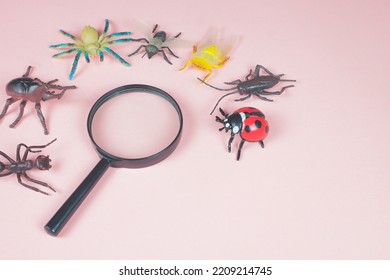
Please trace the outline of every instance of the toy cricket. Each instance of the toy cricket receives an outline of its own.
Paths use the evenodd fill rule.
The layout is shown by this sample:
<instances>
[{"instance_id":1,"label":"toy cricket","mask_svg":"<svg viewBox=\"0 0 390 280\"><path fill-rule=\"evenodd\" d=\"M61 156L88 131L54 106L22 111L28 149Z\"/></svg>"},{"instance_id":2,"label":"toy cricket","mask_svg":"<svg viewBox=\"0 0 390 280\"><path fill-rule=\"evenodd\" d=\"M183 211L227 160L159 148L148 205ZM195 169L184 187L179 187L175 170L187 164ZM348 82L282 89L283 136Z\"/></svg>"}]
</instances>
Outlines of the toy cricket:
<instances>
[{"instance_id":1,"label":"toy cricket","mask_svg":"<svg viewBox=\"0 0 390 280\"><path fill-rule=\"evenodd\" d=\"M198 79L208 86L221 91L231 91L220 98L217 102L210 114L211 115L214 111L218 105L221 100L230 95L238 93L244 97L234 100L237 101L243 101L250 98L252 95L257 97L262 100L271 102L274 101L264 96L275 95L281 95L286 88L294 87L294 85L290 85L282 87L281 90L272 92L266 90L273 87L280 82L297 82L294 80L280 79L285 74L275 75L272 73L262 65L257 65L253 74L251 69L249 73L246 77L245 82L238 79L231 82L225 82L225 84L230 85L236 85L232 88L224 89L218 88L207 83L198 78ZM260 69L264 70L268 75L260 75Z\"/></svg>"}]
</instances>

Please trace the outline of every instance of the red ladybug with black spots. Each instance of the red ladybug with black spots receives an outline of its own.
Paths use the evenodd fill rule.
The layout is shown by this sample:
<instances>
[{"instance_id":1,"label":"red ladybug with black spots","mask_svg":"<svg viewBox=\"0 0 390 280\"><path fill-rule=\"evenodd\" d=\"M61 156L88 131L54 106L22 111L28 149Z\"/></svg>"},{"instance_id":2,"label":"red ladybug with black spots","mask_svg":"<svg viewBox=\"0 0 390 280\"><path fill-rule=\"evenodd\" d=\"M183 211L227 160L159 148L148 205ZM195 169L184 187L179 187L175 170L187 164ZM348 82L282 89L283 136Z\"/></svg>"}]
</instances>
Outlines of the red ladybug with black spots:
<instances>
[{"instance_id":1,"label":"red ladybug with black spots","mask_svg":"<svg viewBox=\"0 0 390 280\"><path fill-rule=\"evenodd\" d=\"M219 118L221 117L216 116L216 121L223 124L224 126L218 130L222 131L224 128L227 133L231 129L231 136L228 142L228 151L231 152L231 145L234 139L235 135L239 133L241 137L241 140L237 154L237 160L240 160L241 150L245 142L256 142L260 143L261 147L264 148L264 144L263 140L267 137L269 129L268 123L265 119L264 114L259 110L255 108L251 107L244 107L237 110L230 114L226 114L220 107L219 110L224 119Z\"/></svg>"}]
</instances>

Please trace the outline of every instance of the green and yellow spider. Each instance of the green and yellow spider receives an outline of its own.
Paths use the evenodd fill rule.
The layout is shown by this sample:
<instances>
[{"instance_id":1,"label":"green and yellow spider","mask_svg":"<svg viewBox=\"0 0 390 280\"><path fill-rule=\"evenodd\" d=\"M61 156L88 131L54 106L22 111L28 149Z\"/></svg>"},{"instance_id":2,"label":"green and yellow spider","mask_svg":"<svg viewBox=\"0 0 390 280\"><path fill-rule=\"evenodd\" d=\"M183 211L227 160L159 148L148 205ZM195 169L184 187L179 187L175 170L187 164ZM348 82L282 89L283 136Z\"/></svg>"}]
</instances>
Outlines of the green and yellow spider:
<instances>
[{"instance_id":1,"label":"green and yellow spider","mask_svg":"<svg viewBox=\"0 0 390 280\"><path fill-rule=\"evenodd\" d=\"M104 51L110 54L126 66L130 66L131 65L118 54L108 47L114 44L140 40L135 39L125 38L110 40L120 36L128 36L132 34L131 32L121 32L113 33L107 36L106 35L109 28L109 22L106 18L105 22L105 26L103 31L99 36L99 32L94 28L90 26L85 26L81 32L80 38L75 37L75 36L64 31L60 30L62 34L72 39L76 43L63 43L55 45L51 45L50 48L57 49L68 49L52 56L56 58L76 53L70 74L68 79L72 80L76 71L80 56L83 54L87 63L90 63L90 56L94 56L99 55L101 62L104 58Z\"/></svg>"}]
</instances>

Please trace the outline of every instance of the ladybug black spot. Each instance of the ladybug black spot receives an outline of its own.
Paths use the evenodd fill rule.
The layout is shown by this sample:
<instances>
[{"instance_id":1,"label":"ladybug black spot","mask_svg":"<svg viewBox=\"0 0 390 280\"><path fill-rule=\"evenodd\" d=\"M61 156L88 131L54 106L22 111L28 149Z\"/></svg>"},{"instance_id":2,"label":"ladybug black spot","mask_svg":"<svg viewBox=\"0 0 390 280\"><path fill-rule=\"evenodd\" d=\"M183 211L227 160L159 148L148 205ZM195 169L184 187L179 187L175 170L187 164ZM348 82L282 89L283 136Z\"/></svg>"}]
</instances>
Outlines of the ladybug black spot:
<instances>
[{"instance_id":1,"label":"ladybug black spot","mask_svg":"<svg viewBox=\"0 0 390 280\"><path fill-rule=\"evenodd\" d=\"M246 125L244 129L245 129L245 132L249 133L251 131L250 126Z\"/></svg>"},{"instance_id":2,"label":"ladybug black spot","mask_svg":"<svg viewBox=\"0 0 390 280\"><path fill-rule=\"evenodd\" d=\"M258 120L256 120L255 123L255 125L257 128L261 128L262 127L262 123Z\"/></svg>"},{"instance_id":3,"label":"ladybug black spot","mask_svg":"<svg viewBox=\"0 0 390 280\"><path fill-rule=\"evenodd\" d=\"M267 125L265 129L266 133L270 132L269 131L269 126Z\"/></svg>"}]
</instances>

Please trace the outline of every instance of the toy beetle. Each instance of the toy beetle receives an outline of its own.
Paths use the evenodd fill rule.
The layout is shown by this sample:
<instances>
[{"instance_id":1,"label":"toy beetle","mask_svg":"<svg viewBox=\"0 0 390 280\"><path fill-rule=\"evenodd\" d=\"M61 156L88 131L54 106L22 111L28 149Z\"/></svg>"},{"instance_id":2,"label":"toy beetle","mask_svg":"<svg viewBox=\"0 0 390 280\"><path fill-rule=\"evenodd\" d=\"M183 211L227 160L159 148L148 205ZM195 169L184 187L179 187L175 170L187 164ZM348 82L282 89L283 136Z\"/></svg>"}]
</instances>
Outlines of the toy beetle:
<instances>
[{"instance_id":1,"label":"toy beetle","mask_svg":"<svg viewBox=\"0 0 390 280\"><path fill-rule=\"evenodd\" d=\"M45 119L42 112L40 102L55 98L60 99L64 94L67 89L75 89L75 86L59 86L52 83L59 81L56 79L50 81L46 83L36 78L33 79L28 77L32 67L29 66L25 74L20 78L14 79L7 84L6 89L6 93L11 97L6 100L6 103L0 115L0 120L3 118L7 111L9 106L18 100L22 100L20 103L20 109L19 114L15 121L9 127L14 128L18 124L21 119L23 115L25 106L28 101L34 102L37 113L41 123L44 129L44 134L49 134L46 124ZM55 91L49 91L51 90L61 90L61 93L55 93Z\"/></svg>"},{"instance_id":2,"label":"toy beetle","mask_svg":"<svg viewBox=\"0 0 390 280\"><path fill-rule=\"evenodd\" d=\"M42 149L48 146L57 140L55 139L49 143L45 145L37 146L28 146L22 143L17 145L16 160L13 159L4 153L5 152L0 151L0 155L8 160L9 164L6 164L0 161L0 177L4 177L10 175L14 173L17 175L18 182L23 186L46 195L49 195L49 193L42 191L36 187L27 184L22 181L22 177L31 182L48 188L55 192L55 190L46 183L34 179L28 176L26 172L35 168L41 170L48 170L51 168L49 156L39 155L35 160L27 159L29 152L34 153L38 153L42 151ZM21 153L21 148L23 147L26 149L22 157Z\"/></svg>"},{"instance_id":3,"label":"toy beetle","mask_svg":"<svg viewBox=\"0 0 390 280\"><path fill-rule=\"evenodd\" d=\"M259 110L255 108L251 107L244 107L237 110L230 114L226 114L220 107L219 112L223 115L224 119L219 118L221 117L216 116L216 121L223 124L224 126L218 130L222 131L224 128L227 133L231 129L231 136L228 142L228 151L231 152L231 145L233 141L236 134L240 134L241 140L237 154L237 160L240 160L241 150L245 142L256 142L260 143L261 147L264 148L264 144L263 140L267 137L269 131L269 127L268 123L265 119L264 114Z\"/></svg>"}]
</instances>

